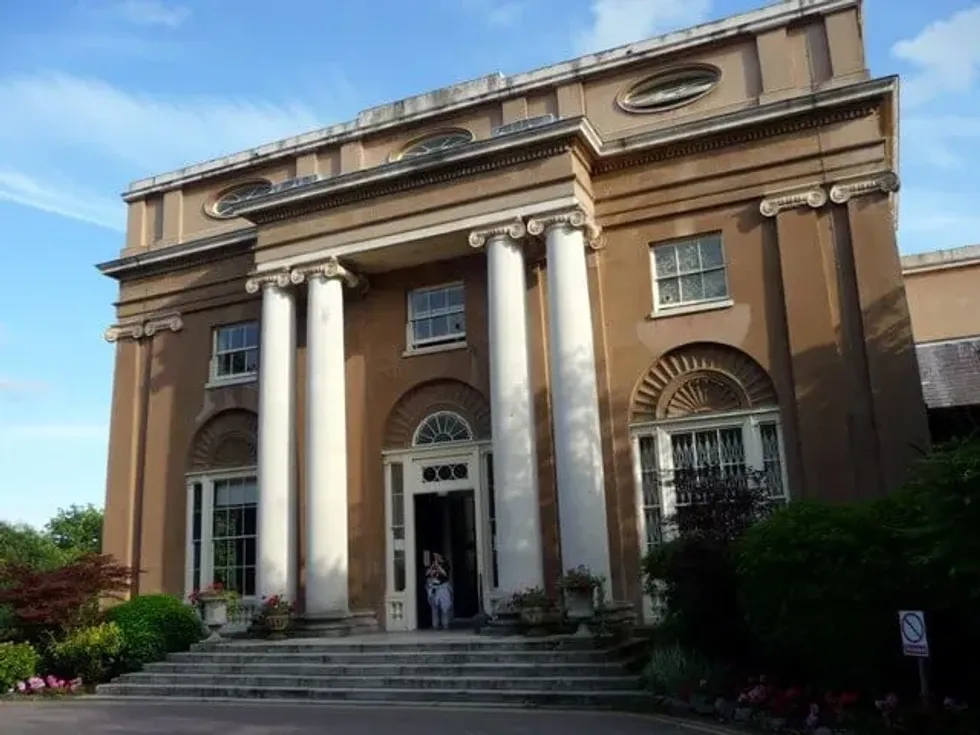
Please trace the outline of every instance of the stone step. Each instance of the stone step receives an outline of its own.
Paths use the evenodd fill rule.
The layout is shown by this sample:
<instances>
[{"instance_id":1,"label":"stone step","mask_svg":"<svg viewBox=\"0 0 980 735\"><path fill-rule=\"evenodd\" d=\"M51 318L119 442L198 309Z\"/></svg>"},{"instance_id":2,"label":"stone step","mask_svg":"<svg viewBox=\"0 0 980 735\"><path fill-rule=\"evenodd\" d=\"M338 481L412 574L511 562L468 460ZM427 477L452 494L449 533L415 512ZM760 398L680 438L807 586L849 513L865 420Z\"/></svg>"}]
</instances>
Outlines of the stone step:
<instances>
[{"instance_id":1,"label":"stone step","mask_svg":"<svg viewBox=\"0 0 980 735\"><path fill-rule=\"evenodd\" d=\"M566 663L506 663L492 662L455 664L437 663L404 664L376 663L335 664L331 663L301 663L297 664L264 662L258 663L180 663L168 661L149 664L144 669L144 673L162 674L253 675L275 675L292 674L298 676L407 676L422 677L445 676L476 676L562 677L618 675L623 673L623 665L612 662Z\"/></svg>"},{"instance_id":2,"label":"stone step","mask_svg":"<svg viewBox=\"0 0 980 735\"><path fill-rule=\"evenodd\" d=\"M230 699L304 700L309 701L412 705L469 705L523 707L550 707L629 710L642 708L649 703L649 695L639 689L596 691L571 691L532 689L455 689L343 688L316 689L303 687L257 687L226 685L200 685L188 684L170 685L111 683L97 686L96 699L136 698L145 699L172 698L185 700Z\"/></svg>"},{"instance_id":3,"label":"stone step","mask_svg":"<svg viewBox=\"0 0 980 735\"><path fill-rule=\"evenodd\" d=\"M302 689L318 691L329 690L394 690L494 691L531 690L576 692L621 691L639 688L639 678L627 676L569 677L543 679L539 677L449 677L376 676L372 677L276 675L220 675L201 674L195 673L165 674L146 672L124 675L115 682L121 685L142 685L172 688L179 686L192 686L202 689L221 687L288 691Z\"/></svg>"},{"instance_id":4,"label":"stone step","mask_svg":"<svg viewBox=\"0 0 980 735\"><path fill-rule=\"evenodd\" d=\"M436 665L496 662L511 664L531 663L572 664L603 663L616 660L604 651L572 651L560 652L538 651L513 651L507 652L494 650L439 652L421 650L409 651L379 650L375 652L356 653L314 652L309 651L292 653L250 652L243 648L218 651L196 651L172 654L168 658L169 662L187 664L210 664L231 665L238 664L287 663L292 665L305 664L339 664L346 665L367 664Z\"/></svg>"},{"instance_id":5,"label":"stone step","mask_svg":"<svg viewBox=\"0 0 980 735\"><path fill-rule=\"evenodd\" d=\"M334 653L339 654L388 652L408 653L421 651L435 653L478 652L513 653L557 652L568 653L578 652L603 653L625 647L625 643L614 648L598 647L592 638L575 637L571 636L536 638L481 638L472 636L450 639L436 637L426 640L424 636L402 641L391 641L380 635L373 641L371 636L362 637L358 642L349 642L342 639L305 639L297 641L267 642L263 641L207 642L196 644L191 652L243 652L276 654L303 653Z\"/></svg>"}]
</instances>

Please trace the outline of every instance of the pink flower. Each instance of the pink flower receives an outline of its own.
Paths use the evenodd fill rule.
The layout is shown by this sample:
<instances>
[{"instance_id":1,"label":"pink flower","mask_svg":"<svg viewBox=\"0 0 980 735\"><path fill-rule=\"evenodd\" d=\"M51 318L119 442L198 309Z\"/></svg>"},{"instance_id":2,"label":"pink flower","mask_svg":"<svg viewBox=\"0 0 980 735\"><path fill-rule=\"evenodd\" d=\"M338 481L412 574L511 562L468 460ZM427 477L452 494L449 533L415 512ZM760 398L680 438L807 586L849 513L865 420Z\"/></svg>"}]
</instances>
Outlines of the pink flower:
<instances>
[{"instance_id":1,"label":"pink flower","mask_svg":"<svg viewBox=\"0 0 980 735\"><path fill-rule=\"evenodd\" d=\"M28 685L23 681L18 681L16 684L16 688L18 692L23 693L27 691Z\"/></svg>"}]
</instances>

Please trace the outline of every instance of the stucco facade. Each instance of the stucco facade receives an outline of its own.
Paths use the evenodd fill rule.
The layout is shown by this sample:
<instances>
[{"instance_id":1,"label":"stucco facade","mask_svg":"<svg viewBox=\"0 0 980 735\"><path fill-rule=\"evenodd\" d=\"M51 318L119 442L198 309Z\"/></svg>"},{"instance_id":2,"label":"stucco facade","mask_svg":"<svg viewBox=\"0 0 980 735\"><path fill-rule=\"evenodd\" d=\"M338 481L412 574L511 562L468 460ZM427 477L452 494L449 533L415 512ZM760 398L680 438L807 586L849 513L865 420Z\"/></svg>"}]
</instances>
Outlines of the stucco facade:
<instances>
[{"instance_id":1,"label":"stucco facade","mask_svg":"<svg viewBox=\"0 0 980 735\"><path fill-rule=\"evenodd\" d=\"M863 55L860 1L794 0L730 19L514 77L496 75L371 110L344 124L135 183L125 195L130 214L125 250L101 270L119 281L118 322L106 333L116 350L105 533L105 550L143 570L138 590L183 593L216 577L233 580L250 595L289 593L311 617L338 618L362 612L392 629L423 625L418 586L423 551L448 551L460 573L458 606L476 608L525 586L553 586L561 570L583 563L607 577L610 596L640 604L639 558L678 499L668 480L672 470L707 465L765 470L775 497L850 499L886 493L900 484L913 449L929 440L896 239L896 78L870 79Z\"/></svg>"}]
</instances>

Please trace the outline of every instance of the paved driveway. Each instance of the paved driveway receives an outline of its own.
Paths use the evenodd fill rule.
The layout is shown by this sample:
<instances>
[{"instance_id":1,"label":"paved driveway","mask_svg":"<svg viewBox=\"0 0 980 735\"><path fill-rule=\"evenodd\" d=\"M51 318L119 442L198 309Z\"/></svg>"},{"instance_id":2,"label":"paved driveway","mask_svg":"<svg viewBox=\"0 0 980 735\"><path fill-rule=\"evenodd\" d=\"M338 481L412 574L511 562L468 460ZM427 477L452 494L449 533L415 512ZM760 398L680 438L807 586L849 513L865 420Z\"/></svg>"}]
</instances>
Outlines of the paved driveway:
<instances>
[{"instance_id":1,"label":"paved driveway","mask_svg":"<svg viewBox=\"0 0 980 735\"><path fill-rule=\"evenodd\" d=\"M177 701L166 703L121 703L77 700L73 702L52 702L0 704L0 731L5 735L49 735L56 733L83 735L235 735L426 735L441 733L448 735L593 735L600 731L605 735L693 735L721 731L710 727L693 729L646 717L603 713L573 712L477 710L463 709L370 708L293 704L241 703L189 703Z\"/></svg>"}]
</instances>

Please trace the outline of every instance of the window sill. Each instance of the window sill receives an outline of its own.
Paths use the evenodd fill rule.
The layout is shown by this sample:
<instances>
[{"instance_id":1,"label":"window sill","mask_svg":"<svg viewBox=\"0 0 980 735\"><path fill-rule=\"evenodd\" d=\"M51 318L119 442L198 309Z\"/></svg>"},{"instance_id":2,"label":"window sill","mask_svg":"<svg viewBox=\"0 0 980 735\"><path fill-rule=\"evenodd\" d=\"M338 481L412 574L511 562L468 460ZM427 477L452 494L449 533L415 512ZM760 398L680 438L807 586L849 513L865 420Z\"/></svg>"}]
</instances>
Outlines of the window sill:
<instances>
[{"instance_id":1,"label":"window sill","mask_svg":"<svg viewBox=\"0 0 980 735\"><path fill-rule=\"evenodd\" d=\"M408 357L446 352L454 351L468 348L468 342L464 341L441 345L419 347L406 349L402 354L402 357Z\"/></svg>"},{"instance_id":2,"label":"window sill","mask_svg":"<svg viewBox=\"0 0 980 735\"><path fill-rule=\"evenodd\" d=\"M657 309L648 314L647 319L652 320L662 319L676 316L689 315L728 308L734 306L734 300L730 298L713 301L657 310Z\"/></svg>"},{"instance_id":3,"label":"window sill","mask_svg":"<svg viewBox=\"0 0 980 735\"><path fill-rule=\"evenodd\" d=\"M256 373L235 376L224 378L213 378L205 384L205 389L211 389L235 386L256 382L258 378Z\"/></svg>"}]
</instances>

